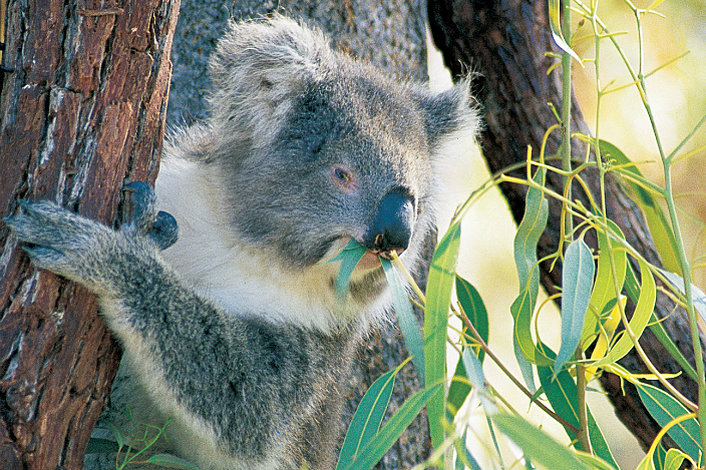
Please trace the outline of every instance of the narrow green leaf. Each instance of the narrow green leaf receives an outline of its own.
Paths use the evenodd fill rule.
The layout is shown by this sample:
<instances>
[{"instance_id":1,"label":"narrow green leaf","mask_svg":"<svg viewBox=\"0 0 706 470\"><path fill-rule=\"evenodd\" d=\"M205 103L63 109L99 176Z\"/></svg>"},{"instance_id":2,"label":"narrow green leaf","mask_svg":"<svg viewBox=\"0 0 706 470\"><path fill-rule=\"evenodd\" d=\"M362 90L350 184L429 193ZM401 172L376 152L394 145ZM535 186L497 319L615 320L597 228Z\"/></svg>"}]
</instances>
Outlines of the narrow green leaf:
<instances>
[{"instance_id":1,"label":"narrow green leaf","mask_svg":"<svg viewBox=\"0 0 706 470\"><path fill-rule=\"evenodd\" d=\"M548 367L537 367L539 378L546 396L553 410L570 424L577 428L579 428L578 392L575 380L567 370L563 370L555 376L552 370ZM619 468L604 436L593 416L591 410L587 408L587 421L591 445L596 456L609 464L615 469ZM577 448L582 450L578 441L578 437L569 427L564 428L571 441L576 441ZM543 348L549 357L553 356L552 350L543 344Z\"/></svg>"},{"instance_id":2,"label":"narrow green leaf","mask_svg":"<svg viewBox=\"0 0 706 470\"><path fill-rule=\"evenodd\" d=\"M457 298L467 316L476 329L483 340L487 343L489 336L489 326L486 308L478 292L473 285L458 275L456 277L456 290ZM447 395L447 419L452 423L456 413L464 403L471 390L471 386L467 384L464 380L452 380ZM454 377L466 377L466 371L464 366L462 357L459 357L454 373ZM485 355L484 350L478 349L478 360L482 363ZM464 335L469 335L468 329L464 324L463 331Z\"/></svg>"},{"instance_id":3,"label":"narrow green leaf","mask_svg":"<svg viewBox=\"0 0 706 470\"><path fill-rule=\"evenodd\" d=\"M581 461L574 453L522 418L515 416L498 414L493 416L493 420L500 430L520 447L523 451L532 461L542 465L549 469L561 469L586 470L590 468Z\"/></svg>"},{"instance_id":4,"label":"narrow green leaf","mask_svg":"<svg viewBox=\"0 0 706 470\"><path fill-rule=\"evenodd\" d=\"M491 415L497 413L497 408L491 399L485 385L486 380L483 372L481 364L476 356L470 349L466 348L463 352L461 357L467 374L468 379L471 383L477 389L479 398L485 410L486 414Z\"/></svg>"},{"instance_id":5,"label":"narrow green leaf","mask_svg":"<svg viewBox=\"0 0 706 470\"><path fill-rule=\"evenodd\" d=\"M663 325L653 313L653 314L649 322L649 328L658 340L665 348L680 366L684 372L688 374L694 381L697 381L697 374L693 366L688 361L669 335L667 333Z\"/></svg>"},{"instance_id":6,"label":"narrow green leaf","mask_svg":"<svg viewBox=\"0 0 706 470\"><path fill-rule=\"evenodd\" d=\"M639 260L642 282L639 292L639 296L635 310L632 317L629 322L630 328L637 338L641 336L653 312L656 298L656 287L654 278L646 262L639 258ZM633 348L633 343L629 336L624 333L618 340L614 346L609 350L605 357L593 365L597 366L613 363L625 356Z\"/></svg>"},{"instance_id":7,"label":"narrow green leaf","mask_svg":"<svg viewBox=\"0 0 706 470\"><path fill-rule=\"evenodd\" d=\"M614 470L617 468L597 456L582 452L578 452L577 455L580 460L593 470Z\"/></svg>"},{"instance_id":8,"label":"narrow green leaf","mask_svg":"<svg viewBox=\"0 0 706 470\"><path fill-rule=\"evenodd\" d=\"M594 266L593 257L590 249L581 238L570 243L565 252L562 276L562 287L563 285L561 308L561 345L554 366L554 373L557 374L568 360L572 357L579 343L593 285Z\"/></svg>"},{"instance_id":9,"label":"narrow green leaf","mask_svg":"<svg viewBox=\"0 0 706 470\"><path fill-rule=\"evenodd\" d=\"M548 366L553 363L536 345L531 335L531 328L534 305L531 299L532 295L530 291L526 288L520 295L511 306L511 312L514 318L514 325L513 332L515 341L521 352L528 361L536 365ZM518 355L516 348L516 356Z\"/></svg>"},{"instance_id":10,"label":"narrow green leaf","mask_svg":"<svg viewBox=\"0 0 706 470\"><path fill-rule=\"evenodd\" d=\"M606 439L602 431L598 425L589 407L587 411L588 426L589 432L589 437L594 454L616 470L620 470L620 467L614 457Z\"/></svg>"},{"instance_id":11,"label":"narrow green leaf","mask_svg":"<svg viewBox=\"0 0 706 470\"><path fill-rule=\"evenodd\" d=\"M608 246L608 235L602 232L597 233L599 249L598 266L594 286L589 304L589 309L581 336L581 340L585 349L588 345L583 343L594 339L600 314L604 312L608 305L614 303L617 299L611 266L611 256L612 256L617 276L617 283L620 292L624 284L627 264L627 255L625 250L621 249L614 239L612 254ZM608 220L611 229L620 235L620 239L624 238L622 231L614 222Z\"/></svg>"},{"instance_id":12,"label":"narrow green leaf","mask_svg":"<svg viewBox=\"0 0 706 470\"><path fill-rule=\"evenodd\" d=\"M421 330L402 282L398 274L390 261L381 258L380 260L392 293L394 308L398 321L407 349L412 356L412 360L421 380L424 380L425 367L424 362L424 353Z\"/></svg>"},{"instance_id":13,"label":"narrow green leaf","mask_svg":"<svg viewBox=\"0 0 706 470\"><path fill-rule=\"evenodd\" d=\"M463 437L454 441L454 446L457 452L457 459L455 467L458 470L464 470L468 468L472 470L482 470L480 466L476 460L465 445L467 433L464 431Z\"/></svg>"},{"instance_id":14,"label":"narrow green leaf","mask_svg":"<svg viewBox=\"0 0 706 470\"><path fill-rule=\"evenodd\" d=\"M339 460L336 469L340 468L351 460L356 458L361 450L375 435L378 431L388 405L393 389L396 375L400 369L399 367L386 373L380 377L371 385L359 404L348 428L339 456Z\"/></svg>"},{"instance_id":15,"label":"narrow green leaf","mask_svg":"<svg viewBox=\"0 0 706 470\"><path fill-rule=\"evenodd\" d=\"M159 466L165 468L177 469L182 470L199 470L199 468L194 464L186 460L176 456L169 454L157 454L148 458L147 461L148 463Z\"/></svg>"},{"instance_id":16,"label":"narrow green leaf","mask_svg":"<svg viewBox=\"0 0 706 470\"><path fill-rule=\"evenodd\" d=\"M451 226L438 245L432 259L427 283L424 322L425 383L427 388L445 381L446 377L445 365L446 361L446 342L448 317L460 241L460 223L456 223ZM445 436L443 423L445 418L445 391L443 387L437 389L436 393L430 398L427 407L432 443L435 449L443 442Z\"/></svg>"},{"instance_id":17,"label":"narrow green leaf","mask_svg":"<svg viewBox=\"0 0 706 470\"><path fill-rule=\"evenodd\" d=\"M661 322L658 322L656 317L653 313L649 322L650 324L649 328L655 335L658 340L672 356L686 373L690 375L696 382L697 375L695 370L665 330ZM640 292L640 288L635 274L631 265L629 263L627 267L625 285L626 291L633 302L637 303Z\"/></svg>"},{"instance_id":18,"label":"narrow green leaf","mask_svg":"<svg viewBox=\"0 0 706 470\"><path fill-rule=\"evenodd\" d=\"M520 293L511 306L511 310L514 320L514 340L516 345L515 354L523 372L523 376L528 386L535 389L530 366L526 362L521 356L530 362L536 364L548 365L548 360L537 349L531 337L531 322L536 302L539 285L539 273L536 268L537 262L537 244L547 224L548 212L548 203L541 190L530 186L527 192L525 202L525 210L514 240L514 257L520 285ZM544 184L545 173L543 169L535 174L533 180L540 185Z\"/></svg>"},{"instance_id":19,"label":"narrow green leaf","mask_svg":"<svg viewBox=\"0 0 706 470\"><path fill-rule=\"evenodd\" d=\"M341 260L341 266L334 282L335 292L339 298L344 298L347 291L350 278L357 264L366 252L366 249L357 243L355 239L351 238L349 242L339 255L338 255L327 262L332 262Z\"/></svg>"},{"instance_id":20,"label":"narrow green leaf","mask_svg":"<svg viewBox=\"0 0 706 470\"><path fill-rule=\"evenodd\" d=\"M576 53L572 50L570 46L564 38L562 32L561 23L560 0L549 0L549 13L550 27L553 39L558 47L567 53L580 63L580 59Z\"/></svg>"},{"instance_id":21,"label":"narrow green leaf","mask_svg":"<svg viewBox=\"0 0 706 470\"><path fill-rule=\"evenodd\" d=\"M641 209L645 215L647 224L663 263L668 270L676 272L681 272L677 254L678 250L675 238L668 220L656 198L647 190L635 182L625 180L625 184L632 193L631 198ZM619 148L607 141L599 140L599 148L604 157L614 160L618 165L629 165L620 170L630 173L638 179L646 179L633 163Z\"/></svg>"},{"instance_id":22,"label":"narrow green leaf","mask_svg":"<svg viewBox=\"0 0 706 470\"><path fill-rule=\"evenodd\" d=\"M479 293L475 287L468 281L457 275L456 278L456 294L459 302L464 311L484 342L488 343L489 339L489 326L487 310ZM481 348L478 355L479 359L482 363L485 353ZM464 327L464 333L467 328Z\"/></svg>"},{"instance_id":23,"label":"narrow green leaf","mask_svg":"<svg viewBox=\"0 0 706 470\"><path fill-rule=\"evenodd\" d=\"M337 470L369 470L380 460L419 413L432 395L443 389L443 384L438 384L429 388L417 392L409 398L387 422L379 432L366 444L360 448L356 458L347 462L343 462L341 467L337 467Z\"/></svg>"},{"instance_id":24,"label":"narrow green leaf","mask_svg":"<svg viewBox=\"0 0 706 470\"><path fill-rule=\"evenodd\" d=\"M96 438L90 437L85 453L86 454L100 454L113 453L119 451L118 442L108 439Z\"/></svg>"},{"instance_id":25,"label":"narrow green leaf","mask_svg":"<svg viewBox=\"0 0 706 470\"><path fill-rule=\"evenodd\" d=\"M648 384L642 383L637 383L636 386L641 399L650 414L661 427L665 426L674 419L690 413L685 407L669 394L658 388ZM668 434L694 461L698 461L701 452L700 439L700 430L698 422L695 417L677 424L668 430Z\"/></svg>"}]
</instances>

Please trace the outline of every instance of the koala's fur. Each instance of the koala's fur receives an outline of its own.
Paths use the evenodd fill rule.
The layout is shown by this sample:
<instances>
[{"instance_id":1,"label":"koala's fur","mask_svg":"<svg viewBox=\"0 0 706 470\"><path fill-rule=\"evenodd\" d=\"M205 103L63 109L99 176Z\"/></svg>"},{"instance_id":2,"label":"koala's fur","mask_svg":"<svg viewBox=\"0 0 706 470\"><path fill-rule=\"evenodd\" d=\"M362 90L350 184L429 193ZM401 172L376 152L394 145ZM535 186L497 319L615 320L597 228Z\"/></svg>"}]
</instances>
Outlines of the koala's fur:
<instances>
[{"instance_id":1,"label":"koala's fur","mask_svg":"<svg viewBox=\"0 0 706 470\"><path fill-rule=\"evenodd\" d=\"M372 221L379 219L383 197L393 193L414 207L408 243L400 259L412 269L433 221L437 171L443 153L461 141L469 144L477 125L466 83L442 93L431 93L424 85L391 82L380 72L331 49L322 33L281 17L231 24L211 60L212 90L208 120L175 132L168 141L156 188L159 207L171 213L179 223L179 240L160 254L160 239L151 236L144 218L155 221L151 212L117 232L46 203L25 206L25 213L7 221L20 238L38 246L27 250L36 264L84 284L99 296L103 316L124 348L124 362L137 380L134 399L146 398L140 407L162 419L174 418L167 430L176 452L205 469L322 469L334 467L340 434L341 384L357 346L371 323L382 316L389 303L381 267L360 267L354 271L348 295L342 302L332 287L340 263L329 263L352 238L365 241Z\"/></svg>"}]
</instances>

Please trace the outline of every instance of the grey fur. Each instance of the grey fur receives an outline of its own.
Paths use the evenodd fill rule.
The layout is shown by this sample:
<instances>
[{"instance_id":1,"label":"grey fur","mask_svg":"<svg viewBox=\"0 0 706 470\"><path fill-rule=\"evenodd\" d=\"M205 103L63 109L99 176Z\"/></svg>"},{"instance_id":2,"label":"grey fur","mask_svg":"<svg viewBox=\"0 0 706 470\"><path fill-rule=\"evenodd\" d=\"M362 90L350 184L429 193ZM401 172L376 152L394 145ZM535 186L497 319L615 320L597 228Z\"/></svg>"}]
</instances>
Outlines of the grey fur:
<instances>
[{"instance_id":1,"label":"grey fur","mask_svg":"<svg viewBox=\"0 0 706 470\"><path fill-rule=\"evenodd\" d=\"M174 243L177 227L164 215L156 215L152 194L140 185L131 186L134 218L117 232L46 202L23 203L24 211L8 221L36 265L88 286L100 299L102 316L123 344L126 361L158 418L174 417L173 443L182 454L205 469L256 469L333 468L339 437L343 382L355 350L371 322L388 308L380 267L354 274L349 297L342 303L332 290L337 265L326 263L351 237L362 243L371 221L379 219L381 200L391 193L402 194L415 209L396 222L409 225L410 243L400 258L413 268L423 239L432 224L438 160L449 143L474 133L476 123L466 84L438 95L417 84L392 82L372 68L332 50L321 33L279 16L265 21L232 23L211 61L212 86L210 117L200 124L174 132L166 148L163 172L156 183L160 203L177 218L182 236L172 248L159 252Z\"/></svg>"}]
</instances>

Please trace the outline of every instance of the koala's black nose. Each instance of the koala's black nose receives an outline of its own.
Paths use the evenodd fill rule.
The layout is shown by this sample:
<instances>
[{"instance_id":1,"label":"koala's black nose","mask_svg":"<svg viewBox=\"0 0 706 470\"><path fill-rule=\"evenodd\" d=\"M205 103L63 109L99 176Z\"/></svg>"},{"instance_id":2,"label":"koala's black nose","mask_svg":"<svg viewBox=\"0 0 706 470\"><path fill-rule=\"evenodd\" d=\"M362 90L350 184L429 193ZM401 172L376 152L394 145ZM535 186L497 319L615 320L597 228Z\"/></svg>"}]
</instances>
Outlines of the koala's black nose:
<instances>
[{"instance_id":1,"label":"koala's black nose","mask_svg":"<svg viewBox=\"0 0 706 470\"><path fill-rule=\"evenodd\" d=\"M362 245L371 251L379 252L386 258L390 251L396 250L399 254L408 247L411 238L415 215L413 199L406 190L400 188L392 191L383 197L379 204L378 209L363 238Z\"/></svg>"}]
</instances>

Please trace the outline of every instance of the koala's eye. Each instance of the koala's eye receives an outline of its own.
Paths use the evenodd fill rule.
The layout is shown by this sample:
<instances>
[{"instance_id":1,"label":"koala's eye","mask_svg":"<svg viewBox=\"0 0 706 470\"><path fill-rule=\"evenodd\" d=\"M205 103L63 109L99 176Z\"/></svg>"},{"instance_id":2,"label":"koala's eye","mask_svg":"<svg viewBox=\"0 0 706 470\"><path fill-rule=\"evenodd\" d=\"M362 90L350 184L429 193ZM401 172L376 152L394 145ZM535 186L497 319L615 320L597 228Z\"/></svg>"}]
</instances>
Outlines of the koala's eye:
<instances>
[{"instance_id":1,"label":"koala's eye","mask_svg":"<svg viewBox=\"0 0 706 470\"><path fill-rule=\"evenodd\" d=\"M352 170L344 166L340 165L336 165L330 168L330 173L331 177L334 182L338 186L342 189L347 192L353 192L356 188L356 180Z\"/></svg>"},{"instance_id":2,"label":"koala's eye","mask_svg":"<svg viewBox=\"0 0 706 470\"><path fill-rule=\"evenodd\" d=\"M340 182L345 183L349 183L352 179L352 175L347 171L341 168L336 168L332 171L334 171L334 175Z\"/></svg>"}]
</instances>

